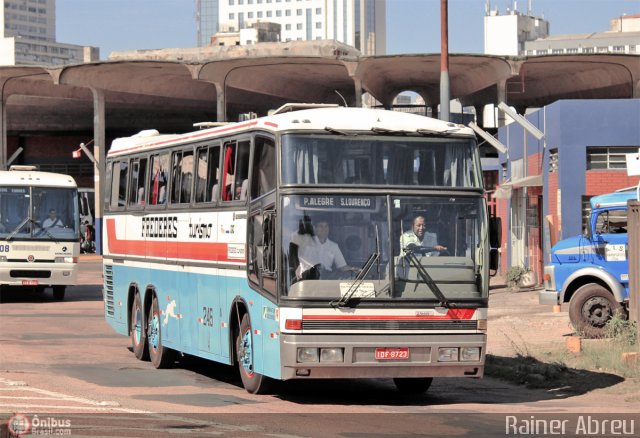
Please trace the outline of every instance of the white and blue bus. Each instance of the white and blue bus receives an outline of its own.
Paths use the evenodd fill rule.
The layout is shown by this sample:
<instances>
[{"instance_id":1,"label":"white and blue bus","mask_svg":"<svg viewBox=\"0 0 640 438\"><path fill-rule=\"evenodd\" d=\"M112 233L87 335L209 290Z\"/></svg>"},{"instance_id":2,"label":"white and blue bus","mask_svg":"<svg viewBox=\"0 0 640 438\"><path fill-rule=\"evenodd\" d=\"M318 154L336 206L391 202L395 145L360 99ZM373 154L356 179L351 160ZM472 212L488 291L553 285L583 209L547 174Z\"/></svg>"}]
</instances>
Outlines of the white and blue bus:
<instances>
[{"instance_id":1,"label":"white and blue bus","mask_svg":"<svg viewBox=\"0 0 640 438\"><path fill-rule=\"evenodd\" d=\"M0 286L5 287L27 287L42 291L51 286L54 300L64 300L66 286L76 284L80 246L79 217L76 181L68 175L36 171L34 166L12 166L9 171L0 171Z\"/></svg>"},{"instance_id":2,"label":"white and blue bus","mask_svg":"<svg viewBox=\"0 0 640 438\"><path fill-rule=\"evenodd\" d=\"M426 391L433 377L482 377L484 368L490 256L489 225L476 140L470 128L415 115L372 109L330 107L277 112L270 116L179 135L161 135L152 130L114 141L108 154L105 197L104 270L105 319L118 333L130 336L134 354L160 368L172 365L178 352L238 366L244 387L251 393L261 393L271 380L330 378L393 378L399 390ZM401 246L402 234L411 233L416 222L430 237ZM328 235L333 247L330 257L320 254L320 238Z\"/></svg>"}]
</instances>

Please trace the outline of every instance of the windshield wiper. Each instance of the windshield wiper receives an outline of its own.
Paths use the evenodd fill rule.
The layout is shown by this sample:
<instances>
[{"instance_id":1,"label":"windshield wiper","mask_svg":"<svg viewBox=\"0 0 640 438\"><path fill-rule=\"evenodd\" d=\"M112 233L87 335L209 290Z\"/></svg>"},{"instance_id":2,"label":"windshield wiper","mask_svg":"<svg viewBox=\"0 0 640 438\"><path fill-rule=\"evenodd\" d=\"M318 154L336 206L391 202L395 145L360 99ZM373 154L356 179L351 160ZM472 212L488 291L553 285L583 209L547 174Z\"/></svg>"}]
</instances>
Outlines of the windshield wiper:
<instances>
[{"instance_id":1,"label":"windshield wiper","mask_svg":"<svg viewBox=\"0 0 640 438\"><path fill-rule=\"evenodd\" d=\"M407 136L405 135L415 134L415 132L404 130L393 130L385 128L377 127L373 127L372 126L371 131L378 134L400 135L402 135Z\"/></svg>"},{"instance_id":2,"label":"windshield wiper","mask_svg":"<svg viewBox=\"0 0 640 438\"><path fill-rule=\"evenodd\" d=\"M416 132L424 136L448 136L454 134L460 130L460 128L453 128L444 131L440 131L425 129L420 129L416 130Z\"/></svg>"},{"instance_id":3,"label":"windshield wiper","mask_svg":"<svg viewBox=\"0 0 640 438\"><path fill-rule=\"evenodd\" d=\"M30 217L26 217L7 237L6 240L8 241L12 240L17 233L29 222L39 228L47 234L55 243L59 243L57 239L49 231L49 230L43 227L37 222Z\"/></svg>"},{"instance_id":4,"label":"windshield wiper","mask_svg":"<svg viewBox=\"0 0 640 438\"><path fill-rule=\"evenodd\" d=\"M351 135L353 136L357 136L357 134L353 133L349 133L330 127L326 126L328 127L323 128L327 131L331 133L340 135L345 136Z\"/></svg>"},{"instance_id":5,"label":"windshield wiper","mask_svg":"<svg viewBox=\"0 0 640 438\"><path fill-rule=\"evenodd\" d=\"M380 252L378 234L378 228L376 223L375 227L376 235L376 250L369 257L356 277L349 289L341 299L336 301L335 300L330 303L331 306L344 307L351 299L360 286L371 269L380 258ZM380 267L378 262L378 273Z\"/></svg>"},{"instance_id":6,"label":"windshield wiper","mask_svg":"<svg viewBox=\"0 0 640 438\"><path fill-rule=\"evenodd\" d=\"M448 308L453 307L423 266L414 254L414 252L420 248L414 244L409 244L404 249L405 255L415 267L421 279L425 283L440 302L440 306Z\"/></svg>"}]
</instances>

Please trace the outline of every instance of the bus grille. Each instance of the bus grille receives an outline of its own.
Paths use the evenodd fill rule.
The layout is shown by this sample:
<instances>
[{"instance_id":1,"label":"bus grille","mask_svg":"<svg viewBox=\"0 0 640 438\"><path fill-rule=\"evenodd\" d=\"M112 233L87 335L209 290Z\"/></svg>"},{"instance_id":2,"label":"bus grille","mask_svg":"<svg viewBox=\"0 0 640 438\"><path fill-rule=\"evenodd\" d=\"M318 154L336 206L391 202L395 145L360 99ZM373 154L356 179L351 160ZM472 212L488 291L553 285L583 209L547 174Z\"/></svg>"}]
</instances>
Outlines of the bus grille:
<instances>
[{"instance_id":1,"label":"bus grille","mask_svg":"<svg viewBox=\"0 0 640 438\"><path fill-rule=\"evenodd\" d=\"M114 316L115 312L114 300L113 279L112 265L104 265L104 277L105 299L106 297L105 308L106 314L109 316Z\"/></svg>"},{"instance_id":2,"label":"bus grille","mask_svg":"<svg viewBox=\"0 0 640 438\"><path fill-rule=\"evenodd\" d=\"M11 270L9 275L13 278L51 278L51 271L45 270Z\"/></svg>"},{"instance_id":3,"label":"bus grille","mask_svg":"<svg viewBox=\"0 0 640 438\"><path fill-rule=\"evenodd\" d=\"M370 320L358 321L340 321L330 320L324 321L320 320L316 321L307 321L303 320L302 330L395 330L404 330L408 331L423 330L477 330L477 320L421 321L409 321L387 320L374 321Z\"/></svg>"},{"instance_id":4,"label":"bus grille","mask_svg":"<svg viewBox=\"0 0 640 438\"><path fill-rule=\"evenodd\" d=\"M14 244L11 249L13 250L11 251L30 251L34 252L49 251L51 247L43 245Z\"/></svg>"}]
</instances>

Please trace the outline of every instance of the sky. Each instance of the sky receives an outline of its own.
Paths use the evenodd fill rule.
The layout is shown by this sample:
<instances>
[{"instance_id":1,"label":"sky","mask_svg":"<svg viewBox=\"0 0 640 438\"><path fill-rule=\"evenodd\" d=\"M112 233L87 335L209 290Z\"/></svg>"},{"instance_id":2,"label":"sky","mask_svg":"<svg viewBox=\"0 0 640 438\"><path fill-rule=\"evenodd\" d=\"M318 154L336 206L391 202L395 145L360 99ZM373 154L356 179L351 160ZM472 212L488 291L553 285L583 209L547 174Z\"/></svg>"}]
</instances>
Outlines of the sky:
<instances>
[{"instance_id":1,"label":"sky","mask_svg":"<svg viewBox=\"0 0 640 438\"><path fill-rule=\"evenodd\" d=\"M100 58L105 60L112 51L167 48L187 48L196 46L195 0L56 0L57 41L65 43L100 47ZM438 53L440 49L440 0L387 0L387 54L418 53ZM550 31L552 35L598 32L609 30L609 20L615 17L640 13L640 0L532 0L532 13L537 16L543 16L550 21ZM449 0L449 53L483 53L483 31L486 0ZM514 0L491 0L491 9L498 9L502 13L513 6ZM528 0L520 0L516 2L519 10L525 12Z\"/></svg>"}]
</instances>

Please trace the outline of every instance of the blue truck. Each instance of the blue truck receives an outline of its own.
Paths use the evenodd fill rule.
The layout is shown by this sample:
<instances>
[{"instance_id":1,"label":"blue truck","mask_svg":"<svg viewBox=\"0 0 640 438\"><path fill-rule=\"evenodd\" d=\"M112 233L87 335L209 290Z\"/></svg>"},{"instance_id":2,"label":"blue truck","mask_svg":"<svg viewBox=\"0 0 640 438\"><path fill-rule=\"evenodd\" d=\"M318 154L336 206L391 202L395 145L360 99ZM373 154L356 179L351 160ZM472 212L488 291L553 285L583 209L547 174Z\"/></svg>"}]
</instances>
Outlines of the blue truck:
<instances>
[{"instance_id":1,"label":"blue truck","mask_svg":"<svg viewBox=\"0 0 640 438\"><path fill-rule=\"evenodd\" d=\"M539 292L539 304L561 305L569 302L569 316L574 328L585 337L595 338L604 336L606 322L617 312L624 319L628 314L629 292L628 240L627 229L627 201L637 199L636 190L627 190L596 196L590 199L591 209L589 224L583 235L567 238L554 245L551 250L551 261L544 269L544 289Z\"/></svg>"}]
</instances>

